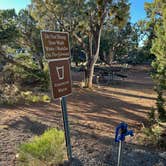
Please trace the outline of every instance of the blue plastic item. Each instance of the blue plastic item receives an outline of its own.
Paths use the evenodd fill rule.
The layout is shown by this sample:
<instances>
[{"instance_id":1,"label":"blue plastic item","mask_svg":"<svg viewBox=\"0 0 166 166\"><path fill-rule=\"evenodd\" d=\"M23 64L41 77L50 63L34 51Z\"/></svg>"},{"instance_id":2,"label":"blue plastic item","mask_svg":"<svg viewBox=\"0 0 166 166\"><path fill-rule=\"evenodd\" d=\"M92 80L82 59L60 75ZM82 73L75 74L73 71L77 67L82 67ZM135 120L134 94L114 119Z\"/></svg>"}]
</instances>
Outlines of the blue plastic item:
<instances>
[{"instance_id":1,"label":"blue plastic item","mask_svg":"<svg viewBox=\"0 0 166 166\"><path fill-rule=\"evenodd\" d=\"M115 142L124 141L126 136L131 135L129 136L134 136L133 130L128 130L128 125L125 123L123 122L119 124L116 129L115 138Z\"/></svg>"}]
</instances>

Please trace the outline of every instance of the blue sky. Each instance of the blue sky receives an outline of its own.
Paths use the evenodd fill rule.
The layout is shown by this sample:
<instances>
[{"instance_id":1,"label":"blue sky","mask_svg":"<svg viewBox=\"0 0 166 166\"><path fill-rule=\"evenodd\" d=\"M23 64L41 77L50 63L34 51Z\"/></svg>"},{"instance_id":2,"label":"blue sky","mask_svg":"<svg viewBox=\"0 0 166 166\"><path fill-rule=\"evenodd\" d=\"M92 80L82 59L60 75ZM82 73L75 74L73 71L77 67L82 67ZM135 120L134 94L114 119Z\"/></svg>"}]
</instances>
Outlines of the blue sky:
<instances>
[{"instance_id":1,"label":"blue sky","mask_svg":"<svg viewBox=\"0 0 166 166\"><path fill-rule=\"evenodd\" d=\"M144 3L147 2L153 2L153 0L129 0L131 4L130 12L131 18L131 22L134 23L141 19L144 19L146 16L146 14L144 10Z\"/></svg>"},{"instance_id":2,"label":"blue sky","mask_svg":"<svg viewBox=\"0 0 166 166\"><path fill-rule=\"evenodd\" d=\"M130 8L131 15L130 13L131 17L131 22L134 23L141 19L144 19L146 16L146 14L144 10L144 2L151 2L154 0L129 0L131 4L131 10ZM4 9L15 8L17 13L20 9L26 8L26 7L31 1L32 0L0 0L0 9Z\"/></svg>"},{"instance_id":3,"label":"blue sky","mask_svg":"<svg viewBox=\"0 0 166 166\"><path fill-rule=\"evenodd\" d=\"M21 9L24 8L26 8L27 4L28 4L32 1L30 0L0 0L0 9L8 9L15 8L17 12Z\"/></svg>"}]
</instances>

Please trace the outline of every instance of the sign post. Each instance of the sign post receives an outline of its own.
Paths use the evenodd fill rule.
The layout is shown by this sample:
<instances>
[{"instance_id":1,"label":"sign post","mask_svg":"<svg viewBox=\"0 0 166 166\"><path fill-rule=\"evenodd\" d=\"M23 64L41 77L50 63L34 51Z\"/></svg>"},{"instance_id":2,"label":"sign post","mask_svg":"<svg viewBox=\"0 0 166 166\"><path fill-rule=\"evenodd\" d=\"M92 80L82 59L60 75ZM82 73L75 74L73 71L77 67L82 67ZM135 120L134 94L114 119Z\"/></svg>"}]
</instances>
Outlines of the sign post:
<instances>
[{"instance_id":1,"label":"sign post","mask_svg":"<svg viewBox=\"0 0 166 166\"><path fill-rule=\"evenodd\" d=\"M46 31L41 31L41 36L42 40L43 50L45 57L45 58L48 62L50 73L51 82L52 88L52 95L54 99L56 99L60 98L63 120L65 135L66 144L67 150L67 155L70 162L72 159L72 149L70 139L70 134L67 110L66 97L64 97L72 93L71 83L70 64L69 58L70 58L69 37L68 33L64 32Z\"/></svg>"},{"instance_id":2,"label":"sign post","mask_svg":"<svg viewBox=\"0 0 166 166\"><path fill-rule=\"evenodd\" d=\"M72 158L72 151L70 139L70 131L68 121L67 109L66 104L66 97L63 97L59 100L61 100L61 104L63 119L65 134L66 141L67 151L68 158L71 162Z\"/></svg>"}]
</instances>

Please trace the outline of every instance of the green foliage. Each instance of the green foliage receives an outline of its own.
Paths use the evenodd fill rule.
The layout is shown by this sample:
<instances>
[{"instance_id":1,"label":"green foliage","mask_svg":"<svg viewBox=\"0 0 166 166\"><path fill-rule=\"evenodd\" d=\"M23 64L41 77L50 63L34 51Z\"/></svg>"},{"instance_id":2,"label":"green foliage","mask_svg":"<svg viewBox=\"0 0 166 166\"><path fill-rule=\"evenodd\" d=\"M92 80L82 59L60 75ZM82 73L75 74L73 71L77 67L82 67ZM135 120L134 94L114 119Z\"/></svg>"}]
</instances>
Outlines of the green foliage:
<instances>
[{"instance_id":1,"label":"green foliage","mask_svg":"<svg viewBox=\"0 0 166 166\"><path fill-rule=\"evenodd\" d=\"M10 105L18 103L23 103L44 102L50 102L50 97L45 94L40 92L48 92L49 82L49 80L48 65L45 65L44 69L40 71L39 67L34 60L33 60L31 55L27 53L21 53L14 56L14 62L18 62L15 64L7 63L4 67L2 72L1 73L2 77L1 78L1 82L2 86L0 86L0 96L1 96L0 100L0 104L6 104Z\"/></svg>"},{"instance_id":2,"label":"green foliage","mask_svg":"<svg viewBox=\"0 0 166 166\"><path fill-rule=\"evenodd\" d=\"M14 60L23 65L28 67L28 68L32 70L27 70L21 66L12 65L11 71L12 69L13 71L13 72L15 75L16 82L18 78L18 80L20 83L25 81L25 82L27 81L28 83L28 80L33 80L33 78L37 78L37 74L36 76L37 72L36 72L38 68L38 67L34 61L32 60L32 56L31 56L26 53L19 53L21 54L17 54L14 58Z\"/></svg>"},{"instance_id":3,"label":"green foliage","mask_svg":"<svg viewBox=\"0 0 166 166\"><path fill-rule=\"evenodd\" d=\"M19 160L18 165L23 166L41 166L39 165L48 166L62 164L65 158L65 146L64 133L54 128L52 129L50 129L40 136L37 136L30 141L31 142L21 144L19 148Z\"/></svg>"},{"instance_id":4,"label":"green foliage","mask_svg":"<svg viewBox=\"0 0 166 166\"><path fill-rule=\"evenodd\" d=\"M23 100L27 103L31 103L44 102L50 102L51 100L49 96L45 94L37 93L36 94L31 91L23 91L22 93L21 91L21 96Z\"/></svg>"},{"instance_id":5,"label":"green foliage","mask_svg":"<svg viewBox=\"0 0 166 166\"><path fill-rule=\"evenodd\" d=\"M149 35L148 38L146 50L151 48L151 54L154 54L155 58L155 59L152 63L154 70L152 77L155 83L155 90L157 93L156 110L154 109L153 108L149 114L150 127L146 128L143 129L144 132L146 137L144 138L146 139L154 144L158 145L160 147L166 147L166 143L164 140L166 139L162 137L162 136L165 132L163 128L160 124L162 122L166 122L166 113L165 106L164 93L166 89L166 36L166 5L164 0L155 0L151 3L145 3L145 8L149 19L147 23L146 24Z\"/></svg>"},{"instance_id":6,"label":"green foliage","mask_svg":"<svg viewBox=\"0 0 166 166\"><path fill-rule=\"evenodd\" d=\"M27 56L31 57L31 61L34 65L36 62L36 66L39 66L40 70L43 70L44 66L43 65L42 57L43 59L42 52L41 42L40 35L40 30L36 28L36 23L34 19L30 16L28 11L26 10L21 10L17 16L13 8L12 10L0 10L0 55L0 60L6 63L15 64L16 66L18 65L17 60L19 61L19 59L15 58L16 62L10 57L8 57L8 54L12 52L12 55L15 56L17 49L17 53L19 50L23 50L31 54L33 56L27 55ZM10 49L14 47L14 50ZM34 67L32 65L32 63L30 67ZM27 60L27 58L23 57ZM33 57L33 61L32 60Z\"/></svg>"},{"instance_id":7,"label":"green foliage","mask_svg":"<svg viewBox=\"0 0 166 166\"><path fill-rule=\"evenodd\" d=\"M20 84L20 86L32 86L32 84L34 88L36 87L40 87L41 90L46 91L48 90L49 84L49 77L48 66L45 62L44 68L45 69L41 70L36 62L32 58L32 56L26 53L21 53L16 55L15 55L14 59L17 63L16 65L14 64L10 64L5 66L3 71L4 75L4 78L6 78L6 81L14 83Z\"/></svg>"},{"instance_id":8,"label":"green foliage","mask_svg":"<svg viewBox=\"0 0 166 166\"><path fill-rule=\"evenodd\" d=\"M13 85L6 84L2 84L0 87L0 104L5 105L3 104L8 105L12 105L19 102L21 98L19 89L16 85L12 84Z\"/></svg>"},{"instance_id":9,"label":"green foliage","mask_svg":"<svg viewBox=\"0 0 166 166\"><path fill-rule=\"evenodd\" d=\"M153 125L156 121L155 110L156 112L155 108L152 108L148 114L148 118L150 125Z\"/></svg>"},{"instance_id":10,"label":"green foliage","mask_svg":"<svg viewBox=\"0 0 166 166\"><path fill-rule=\"evenodd\" d=\"M166 142L163 141L164 137L163 139L162 134L164 134L164 129L165 128L161 127L161 125L157 123L158 124L155 124L149 127L145 127L142 129L142 133L144 134L142 138L141 137L141 141L142 141L147 144L151 144L155 146L161 147L162 148L166 148Z\"/></svg>"},{"instance_id":11,"label":"green foliage","mask_svg":"<svg viewBox=\"0 0 166 166\"><path fill-rule=\"evenodd\" d=\"M16 17L17 17L14 9L11 9L7 10L0 10L0 48L3 45L8 44L9 44L9 43L13 45L12 43L17 36L18 36L18 32L16 26Z\"/></svg>"},{"instance_id":12,"label":"green foliage","mask_svg":"<svg viewBox=\"0 0 166 166\"><path fill-rule=\"evenodd\" d=\"M31 91L26 91L28 92L22 92L22 95L25 100L29 102L39 102L40 101L40 97L35 95L33 95Z\"/></svg>"},{"instance_id":13,"label":"green foliage","mask_svg":"<svg viewBox=\"0 0 166 166\"><path fill-rule=\"evenodd\" d=\"M78 46L74 46L71 50L72 61L75 62L75 63L77 67L79 63L87 61L86 60L86 56L84 52L82 52L84 51L80 49L82 48Z\"/></svg>"},{"instance_id":14,"label":"green foliage","mask_svg":"<svg viewBox=\"0 0 166 166\"><path fill-rule=\"evenodd\" d=\"M121 0L116 2L118 3L113 5L112 6L112 7L110 11L110 15L113 16L114 16L114 18L112 22L113 22L113 25L115 25L120 28L123 28L127 21L128 21L129 13L130 5L129 5L127 0Z\"/></svg>"},{"instance_id":15,"label":"green foliage","mask_svg":"<svg viewBox=\"0 0 166 166\"><path fill-rule=\"evenodd\" d=\"M165 102L163 98L163 93L166 89L166 44L166 5L164 1L162 0L155 0L154 2L150 3L146 3L145 6L147 10L147 13L150 19L149 23L153 24L154 29L154 33L155 37L153 38L152 43L151 53L153 53L154 54L156 59L153 61L152 65L154 69L153 78L155 82L156 86L156 91L158 95L156 104L159 115L159 120L166 121L166 117Z\"/></svg>"},{"instance_id":16,"label":"green foliage","mask_svg":"<svg viewBox=\"0 0 166 166\"><path fill-rule=\"evenodd\" d=\"M52 100L51 99L48 95L38 92L35 93L31 91L22 91L14 84L8 85L10 84L3 84L0 88L0 104L5 105L11 105L23 103L37 103L39 102L48 103Z\"/></svg>"},{"instance_id":17,"label":"green foliage","mask_svg":"<svg viewBox=\"0 0 166 166\"><path fill-rule=\"evenodd\" d=\"M25 48L31 53L33 58L38 64L41 70L43 70L43 64L42 60L43 56L42 51L42 47L40 33L40 29L37 28L37 22L33 19L31 15L30 15L28 10L20 10L20 11L17 18L18 26L20 33L19 41L20 45L21 48Z\"/></svg>"},{"instance_id":18,"label":"green foliage","mask_svg":"<svg viewBox=\"0 0 166 166\"><path fill-rule=\"evenodd\" d=\"M149 58L143 51L139 46L140 38L141 38L140 35L142 35L141 29L138 24L136 24L132 25L129 21L124 28L120 29L118 28L112 27L112 29L108 31L108 30L103 31L101 38L100 55L100 59L109 64L110 62L115 60L121 63L125 63L138 64L145 62L146 62L150 59Z\"/></svg>"},{"instance_id":19,"label":"green foliage","mask_svg":"<svg viewBox=\"0 0 166 166\"><path fill-rule=\"evenodd\" d=\"M16 20L17 16L14 9L11 9L7 10L0 10L0 65L3 65L7 62L3 59L5 58L5 54L9 46L12 47L16 47L17 43L16 40L19 35L19 33L17 29L17 22Z\"/></svg>"},{"instance_id":20,"label":"green foliage","mask_svg":"<svg viewBox=\"0 0 166 166\"><path fill-rule=\"evenodd\" d=\"M128 20L129 16L129 7L128 0L109 1L109 0L104 1L88 0L90 1L82 0L84 1L66 0L67 1L51 0L45 1L33 0L31 4L30 10L32 17L38 22L38 26L42 29L55 30L63 31L67 31L70 33L71 37L81 48L85 53L87 57L86 60L87 61L86 66L86 72L85 76L87 81L87 87L92 88L92 79L94 70L94 66L99 56L100 42L101 33L104 26L108 24L113 26L122 27L126 24L126 20ZM111 10L114 8L114 11Z\"/></svg>"},{"instance_id":21,"label":"green foliage","mask_svg":"<svg viewBox=\"0 0 166 166\"><path fill-rule=\"evenodd\" d=\"M41 82L41 89L42 91L46 91L47 92L49 88L50 84L50 80L49 71L48 63L44 63L44 67L43 71L42 71L40 76Z\"/></svg>"},{"instance_id":22,"label":"green foliage","mask_svg":"<svg viewBox=\"0 0 166 166\"><path fill-rule=\"evenodd\" d=\"M157 88L156 86L156 90L158 97L157 95L157 99L156 104L159 116L159 118L158 116L159 120L163 121L164 123L166 120L166 115L165 104L164 106L165 102L165 101L163 97L163 93L162 89L158 86Z\"/></svg>"}]
</instances>

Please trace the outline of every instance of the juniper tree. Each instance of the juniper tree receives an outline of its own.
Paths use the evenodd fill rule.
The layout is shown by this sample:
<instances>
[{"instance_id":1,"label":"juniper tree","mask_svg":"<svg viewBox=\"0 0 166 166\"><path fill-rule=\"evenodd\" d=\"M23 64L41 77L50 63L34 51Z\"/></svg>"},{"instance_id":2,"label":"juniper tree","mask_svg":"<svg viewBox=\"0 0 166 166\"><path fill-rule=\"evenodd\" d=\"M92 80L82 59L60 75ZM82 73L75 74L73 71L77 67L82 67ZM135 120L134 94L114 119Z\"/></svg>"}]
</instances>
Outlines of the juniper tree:
<instances>
[{"instance_id":1,"label":"juniper tree","mask_svg":"<svg viewBox=\"0 0 166 166\"><path fill-rule=\"evenodd\" d=\"M100 40L103 27L108 23L121 27L123 27L127 21L129 16L129 7L128 0L69 0L32 0L31 6L31 13L34 18L38 21L38 25L41 29L52 30L68 31L73 40L76 40L77 42L82 48L86 54L86 73L85 71L86 79L86 86L90 88L92 87L92 82L94 71L94 66L97 60L99 55L100 45Z\"/></svg>"},{"instance_id":2,"label":"juniper tree","mask_svg":"<svg viewBox=\"0 0 166 166\"><path fill-rule=\"evenodd\" d=\"M14 9L10 9L8 10L0 10L0 57L1 59L4 58L5 53L5 49L3 49L3 47L8 45L13 46L15 44L14 41L18 35L18 32L16 26L16 18L17 16Z\"/></svg>"},{"instance_id":3,"label":"juniper tree","mask_svg":"<svg viewBox=\"0 0 166 166\"><path fill-rule=\"evenodd\" d=\"M154 80L156 84L156 88L155 88L158 95L156 104L159 115L159 119L163 121L166 121L166 114L164 96L163 94L166 89L166 5L165 0L154 0L154 2L150 3L146 3L145 5L149 19L150 19L150 23L154 25L154 37L152 41L151 53L153 53L154 54L156 58L153 62L152 65L155 70L155 72L153 75Z\"/></svg>"}]
</instances>

